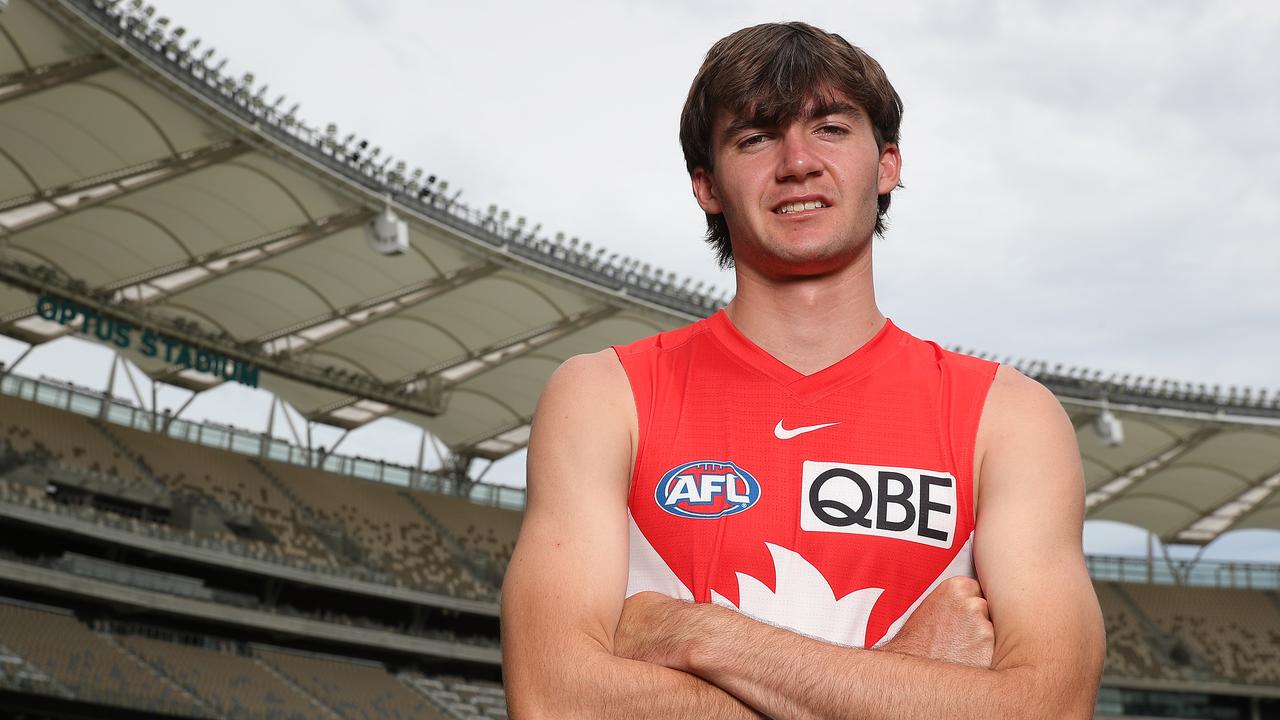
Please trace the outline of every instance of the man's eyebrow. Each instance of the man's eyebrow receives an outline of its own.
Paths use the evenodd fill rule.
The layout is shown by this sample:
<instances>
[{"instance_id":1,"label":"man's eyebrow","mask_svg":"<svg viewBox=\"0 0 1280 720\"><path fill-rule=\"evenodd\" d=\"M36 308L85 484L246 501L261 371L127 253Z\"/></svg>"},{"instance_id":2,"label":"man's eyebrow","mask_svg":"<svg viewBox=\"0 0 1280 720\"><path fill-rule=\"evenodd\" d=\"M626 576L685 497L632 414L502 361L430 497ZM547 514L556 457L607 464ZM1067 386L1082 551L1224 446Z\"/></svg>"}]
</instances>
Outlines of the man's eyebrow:
<instances>
[{"instance_id":1,"label":"man's eyebrow","mask_svg":"<svg viewBox=\"0 0 1280 720\"><path fill-rule=\"evenodd\" d=\"M862 116L862 109L855 104L842 100L825 100L815 102L804 114L804 120L812 120L816 118L842 114L857 118ZM727 144L731 142L736 135L748 129L769 127L777 124L773 120L759 116L753 117L740 117L735 119L726 127L721 136L721 142Z\"/></svg>"},{"instance_id":2,"label":"man's eyebrow","mask_svg":"<svg viewBox=\"0 0 1280 720\"><path fill-rule=\"evenodd\" d=\"M735 119L726 127L721 136L721 142L727 144L731 142L733 138L741 132L748 129L762 127L770 124L764 118L758 117L740 118Z\"/></svg>"},{"instance_id":3,"label":"man's eyebrow","mask_svg":"<svg viewBox=\"0 0 1280 720\"><path fill-rule=\"evenodd\" d=\"M806 119L811 120L820 117L842 114L849 115L858 119L862 114L862 110L855 104L842 100L828 100L818 102L813 105L806 114Z\"/></svg>"}]
</instances>

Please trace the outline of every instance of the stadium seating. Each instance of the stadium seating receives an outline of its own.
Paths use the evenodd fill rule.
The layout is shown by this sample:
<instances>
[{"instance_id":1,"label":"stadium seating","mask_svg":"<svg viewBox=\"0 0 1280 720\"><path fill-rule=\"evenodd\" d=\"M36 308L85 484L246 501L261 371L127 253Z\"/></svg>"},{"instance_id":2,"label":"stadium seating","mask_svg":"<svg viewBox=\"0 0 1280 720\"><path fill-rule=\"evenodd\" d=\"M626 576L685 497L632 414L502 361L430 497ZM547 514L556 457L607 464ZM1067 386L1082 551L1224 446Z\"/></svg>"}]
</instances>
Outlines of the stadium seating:
<instances>
[{"instance_id":1,"label":"stadium seating","mask_svg":"<svg viewBox=\"0 0 1280 720\"><path fill-rule=\"evenodd\" d=\"M176 636L172 631L133 624L93 631L69 612L0 598L0 687L189 717L265 720L409 720L493 720L506 718L505 701L500 684L451 677L433 678L414 672L395 677L379 664L361 660L288 651L266 646L245 647L238 643L194 635Z\"/></svg>"},{"instance_id":2,"label":"stadium seating","mask_svg":"<svg viewBox=\"0 0 1280 720\"><path fill-rule=\"evenodd\" d=\"M504 571L514 548L523 514L499 508L477 505L462 498L433 494L417 493L417 499L451 534L472 550L478 553L495 568L500 577Z\"/></svg>"},{"instance_id":3,"label":"stadium seating","mask_svg":"<svg viewBox=\"0 0 1280 720\"><path fill-rule=\"evenodd\" d=\"M189 716L204 716L190 696L132 658L123 654L108 641L100 637L70 614L0 602L0 643L12 654L47 676L80 699Z\"/></svg>"},{"instance_id":4,"label":"stadium seating","mask_svg":"<svg viewBox=\"0 0 1280 720\"><path fill-rule=\"evenodd\" d=\"M345 717L354 720L407 720L419 718L426 720L443 720L443 716L432 704L387 673L382 666L360 661L291 653L257 647L255 654L266 664L299 688Z\"/></svg>"},{"instance_id":5,"label":"stadium seating","mask_svg":"<svg viewBox=\"0 0 1280 720\"><path fill-rule=\"evenodd\" d=\"M173 490L211 498L228 510L252 513L268 529L277 542L275 549L284 556L322 565L335 565L339 562L327 546L313 532L309 532L301 509L294 504L243 456L128 428L111 428L129 448L133 448L150 468L155 478Z\"/></svg>"},{"instance_id":6,"label":"stadium seating","mask_svg":"<svg viewBox=\"0 0 1280 720\"><path fill-rule=\"evenodd\" d=\"M401 674L401 680L423 693L457 720L507 720L505 695L501 686L495 683L448 677L431 678L417 673Z\"/></svg>"},{"instance_id":7,"label":"stadium seating","mask_svg":"<svg viewBox=\"0 0 1280 720\"><path fill-rule=\"evenodd\" d=\"M1094 586L1102 610L1106 635L1106 673L1135 678L1156 678L1171 679L1175 677L1168 668L1168 660L1161 657L1159 651L1153 648L1142 628L1142 621L1114 587L1114 583L1095 582Z\"/></svg>"},{"instance_id":8,"label":"stadium seating","mask_svg":"<svg viewBox=\"0 0 1280 720\"><path fill-rule=\"evenodd\" d=\"M220 717L259 715L270 720L327 720L326 716L305 698L294 691L249 657L230 652L140 637L120 637L118 641L177 683L196 695Z\"/></svg>"},{"instance_id":9,"label":"stadium seating","mask_svg":"<svg viewBox=\"0 0 1280 720\"><path fill-rule=\"evenodd\" d=\"M79 465L94 471L128 480L142 482L146 481L145 475L134 460L130 458L87 418L32 402L0 394L0 417L4 418L0 431L14 449L21 453L29 453Z\"/></svg>"},{"instance_id":10,"label":"stadium seating","mask_svg":"<svg viewBox=\"0 0 1280 720\"><path fill-rule=\"evenodd\" d=\"M24 455L50 457L93 472L109 473L130 482L161 484L177 496L196 496L214 502L230 518L253 518L270 534L268 539L234 534L223 528L202 530L198 541L233 548L239 554L342 572L389 573L407 586L474 599L493 599L519 523L519 513L476 506L460 498L451 498L284 463L252 460L237 454L113 424L98 428L82 416L7 396L0 396L0 408L8 419L7 431L12 448ZM45 494L34 488L8 482L8 489L42 503ZM467 530L461 538L449 533L465 519ZM62 444L51 448L38 438L60 437ZM468 570L468 564L490 570L482 578ZM459 562L459 555L477 556L482 562ZM191 535L182 528L171 528L175 533ZM438 508L439 512L427 514L424 507Z\"/></svg>"},{"instance_id":11,"label":"stadium seating","mask_svg":"<svg viewBox=\"0 0 1280 720\"><path fill-rule=\"evenodd\" d=\"M324 523L339 527L358 544L368 563L396 574L413 586L434 589L453 595L474 598L492 597L494 590L470 574L450 547L450 543L406 498L398 488L387 484L334 475L283 463L263 463L268 472L275 476Z\"/></svg>"},{"instance_id":12,"label":"stadium seating","mask_svg":"<svg viewBox=\"0 0 1280 720\"><path fill-rule=\"evenodd\" d=\"M1162 631L1186 644L1192 657L1207 661L1212 668L1212 678L1243 684L1280 685L1280 608L1261 593L1254 591L1200 587L1179 587L1176 592L1169 592L1168 588L1151 585L1126 585L1125 590Z\"/></svg>"}]
</instances>

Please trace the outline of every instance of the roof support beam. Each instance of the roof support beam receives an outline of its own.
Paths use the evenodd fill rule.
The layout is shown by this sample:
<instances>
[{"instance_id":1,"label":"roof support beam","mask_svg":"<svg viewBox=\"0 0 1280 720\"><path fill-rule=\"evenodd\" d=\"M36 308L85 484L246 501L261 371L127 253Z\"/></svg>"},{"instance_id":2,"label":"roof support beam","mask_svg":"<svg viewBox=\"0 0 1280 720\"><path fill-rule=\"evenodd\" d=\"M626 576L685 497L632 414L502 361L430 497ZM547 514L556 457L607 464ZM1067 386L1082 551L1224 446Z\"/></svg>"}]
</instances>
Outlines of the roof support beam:
<instances>
[{"instance_id":1,"label":"roof support beam","mask_svg":"<svg viewBox=\"0 0 1280 720\"><path fill-rule=\"evenodd\" d=\"M619 312L619 308L609 305L589 309L512 338L505 339L470 353L464 358L416 375L414 380L438 375L444 381L446 389L457 386L501 365L528 354L566 336L607 318Z\"/></svg>"},{"instance_id":2,"label":"roof support beam","mask_svg":"<svg viewBox=\"0 0 1280 720\"><path fill-rule=\"evenodd\" d=\"M252 342L260 344L264 354L282 358L303 354L316 345L364 327L374 320L381 319L428 300L500 269L497 265L480 262L441 276L407 286L377 297L368 299L257 337ZM159 381L183 384L180 377L184 370L173 369L152 377ZM371 211L361 209L359 216L341 222L347 227L361 223L374 215ZM339 408L359 402L362 397L352 397L341 402ZM247 265L243 261L226 269L243 270ZM253 260L257 263L281 253L273 251L270 255ZM293 249L302 243L286 245L281 252ZM427 383L420 383L413 392L426 388ZM201 389L208 389L223 382L220 380ZM320 416L313 412L309 417L318 421ZM246 250L240 249L234 254L244 254ZM305 241L310 242L320 238L314 237ZM278 239L267 244L284 242ZM188 290L191 286L183 286L181 290ZM335 226L334 232L344 228ZM344 428L350 423L340 423Z\"/></svg>"},{"instance_id":3,"label":"roof support beam","mask_svg":"<svg viewBox=\"0 0 1280 720\"><path fill-rule=\"evenodd\" d=\"M518 418L509 424L489 433L484 437L470 439L454 448L452 452L494 460L501 459L527 445L528 434L527 429L532 423L533 415ZM521 434L524 439L518 443L499 439L501 435L517 430L524 430ZM486 443L501 443L503 448L486 449L482 447Z\"/></svg>"},{"instance_id":4,"label":"roof support beam","mask_svg":"<svg viewBox=\"0 0 1280 720\"><path fill-rule=\"evenodd\" d=\"M154 304L237 271L253 266L364 223L374 216L374 212L364 207L355 207L207 253L176 263L152 269L138 275L108 284L104 289L113 290L117 299L146 304Z\"/></svg>"},{"instance_id":5,"label":"roof support beam","mask_svg":"<svg viewBox=\"0 0 1280 720\"><path fill-rule=\"evenodd\" d=\"M61 185L37 190L28 194L0 200L0 242L6 241L13 236L43 224L120 198L206 167L226 161L248 151L250 147L236 140L226 140L218 143ZM23 218L11 223L5 221L5 216L15 217L19 215Z\"/></svg>"},{"instance_id":6,"label":"roof support beam","mask_svg":"<svg viewBox=\"0 0 1280 720\"><path fill-rule=\"evenodd\" d=\"M22 71L0 75L0 105L43 90L84 78L115 67L114 63L101 53L97 53L26 69Z\"/></svg>"},{"instance_id":7,"label":"roof support beam","mask_svg":"<svg viewBox=\"0 0 1280 720\"><path fill-rule=\"evenodd\" d=\"M1124 496L1130 487L1143 478L1166 467L1222 431L1219 427L1204 427L1167 448L1158 455L1126 471L1122 474L1104 484L1099 489L1086 494L1086 517L1096 512L1102 507Z\"/></svg>"},{"instance_id":8,"label":"roof support beam","mask_svg":"<svg viewBox=\"0 0 1280 720\"><path fill-rule=\"evenodd\" d=\"M1206 514L1171 534L1170 541L1176 542L1208 544L1227 531L1252 510L1280 489L1280 467L1271 472L1265 474L1255 482L1210 513Z\"/></svg>"},{"instance_id":9,"label":"roof support beam","mask_svg":"<svg viewBox=\"0 0 1280 720\"><path fill-rule=\"evenodd\" d=\"M265 236L223 248L176 263L151 269L139 274L103 286L102 290L111 291L113 301L130 303L137 306L153 304L204 283L275 257L364 222L373 216L373 212L364 208L353 208L303 224L274 232ZM35 314L34 308L27 308L0 317L0 329L8 331L16 323ZM72 327L61 327L29 339L36 342L46 342L77 331ZM156 381L169 382L180 370L152 376ZM19 329L14 333L26 338L33 334ZM198 389L185 383L178 383L189 389Z\"/></svg>"},{"instance_id":10,"label":"roof support beam","mask_svg":"<svg viewBox=\"0 0 1280 720\"><path fill-rule=\"evenodd\" d=\"M551 343L619 312L618 307L607 305L593 308L568 316L557 321L499 341L432 368L400 378L395 381L410 392L439 379L445 392L449 389L512 360L529 354ZM367 423L393 413L395 408L371 408L366 405L348 413L348 419L334 420L332 414L360 404L361 398L349 397L318 409L308 416L315 420L328 423ZM366 416L356 421L353 414ZM499 432L505 432L511 428L504 428Z\"/></svg>"},{"instance_id":11,"label":"roof support beam","mask_svg":"<svg viewBox=\"0 0 1280 720\"><path fill-rule=\"evenodd\" d=\"M406 286L382 295L364 300L316 317L258 336L255 341L263 344L263 350L269 354L284 352L295 354L361 329L375 320L380 320L421 304L457 288L500 270L500 266L483 260L436 277Z\"/></svg>"}]
</instances>

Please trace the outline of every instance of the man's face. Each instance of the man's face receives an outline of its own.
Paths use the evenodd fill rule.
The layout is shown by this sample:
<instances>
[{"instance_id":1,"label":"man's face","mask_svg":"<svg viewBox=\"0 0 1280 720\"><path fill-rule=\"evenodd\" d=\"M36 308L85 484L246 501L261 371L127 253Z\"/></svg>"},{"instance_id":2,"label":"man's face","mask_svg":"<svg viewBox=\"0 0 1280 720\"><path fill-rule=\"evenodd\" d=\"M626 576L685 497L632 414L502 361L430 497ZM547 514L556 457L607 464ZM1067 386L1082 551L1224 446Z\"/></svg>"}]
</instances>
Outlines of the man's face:
<instances>
[{"instance_id":1,"label":"man's face","mask_svg":"<svg viewBox=\"0 0 1280 720\"><path fill-rule=\"evenodd\" d=\"M831 101L811 101L799 118L781 126L723 111L718 113L712 131L713 173L697 167L693 175L693 189L704 212L724 215L732 236L735 264L774 277L819 275L833 272L857 257L870 241L877 217L877 198L897 186L901 159L895 144L878 148L869 120L857 105L837 95Z\"/></svg>"}]
</instances>

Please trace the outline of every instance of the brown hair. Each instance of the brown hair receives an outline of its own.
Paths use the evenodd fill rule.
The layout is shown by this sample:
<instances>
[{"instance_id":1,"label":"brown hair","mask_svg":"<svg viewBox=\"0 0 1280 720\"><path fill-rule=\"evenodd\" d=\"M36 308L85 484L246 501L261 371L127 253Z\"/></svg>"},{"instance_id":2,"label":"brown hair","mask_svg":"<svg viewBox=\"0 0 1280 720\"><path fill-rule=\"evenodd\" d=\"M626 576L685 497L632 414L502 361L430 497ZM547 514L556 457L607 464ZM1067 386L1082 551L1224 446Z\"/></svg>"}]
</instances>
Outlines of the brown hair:
<instances>
[{"instance_id":1,"label":"brown hair","mask_svg":"<svg viewBox=\"0 0 1280 720\"><path fill-rule=\"evenodd\" d=\"M840 36L800 22L762 24L740 30L713 44L694 79L680 118L680 140L689 174L699 167L710 173L714 170L712 129L716 111L728 111L740 117L753 117L763 125L782 126L800 117L812 102L834 101L839 94L856 103L869 118L879 148L898 142L903 103L876 60ZM720 267L732 266L733 257L727 224L722 214L707 214L707 242L715 249ZM875 233L882 236L891 196L887 193L879 196Z\"/></svg>"}]
</instances>

